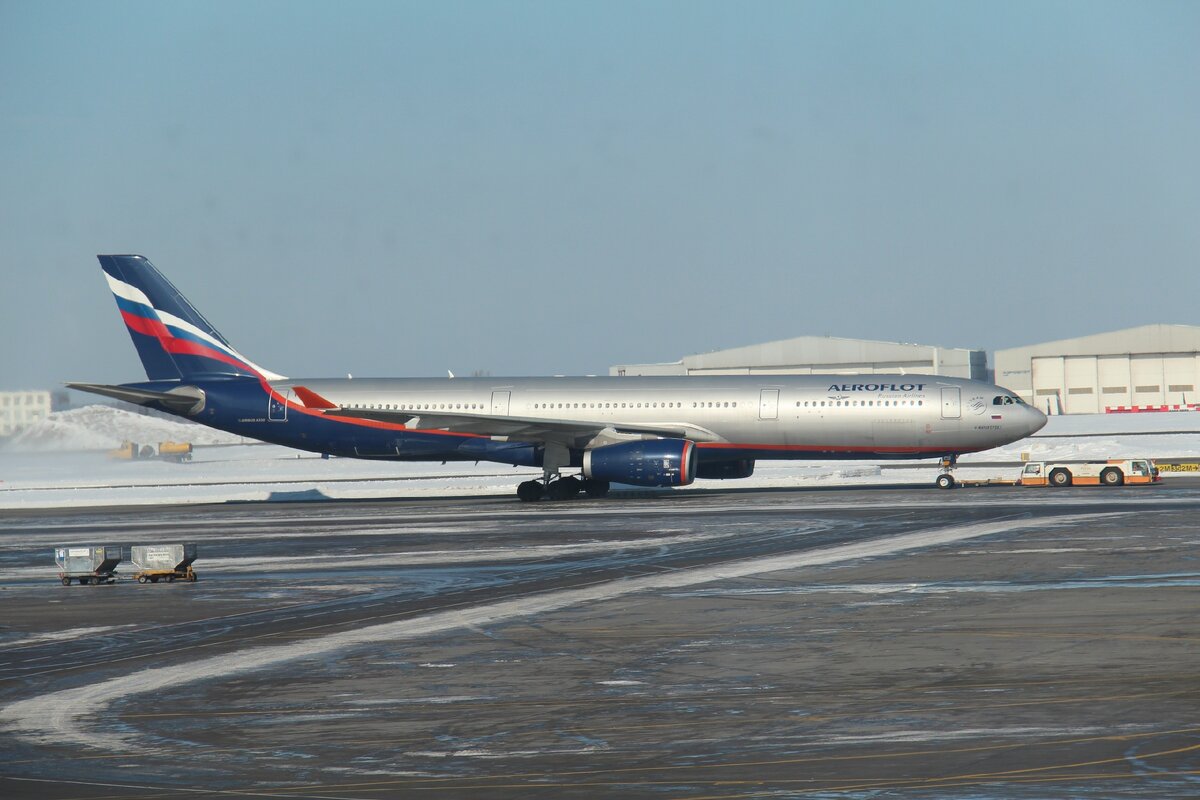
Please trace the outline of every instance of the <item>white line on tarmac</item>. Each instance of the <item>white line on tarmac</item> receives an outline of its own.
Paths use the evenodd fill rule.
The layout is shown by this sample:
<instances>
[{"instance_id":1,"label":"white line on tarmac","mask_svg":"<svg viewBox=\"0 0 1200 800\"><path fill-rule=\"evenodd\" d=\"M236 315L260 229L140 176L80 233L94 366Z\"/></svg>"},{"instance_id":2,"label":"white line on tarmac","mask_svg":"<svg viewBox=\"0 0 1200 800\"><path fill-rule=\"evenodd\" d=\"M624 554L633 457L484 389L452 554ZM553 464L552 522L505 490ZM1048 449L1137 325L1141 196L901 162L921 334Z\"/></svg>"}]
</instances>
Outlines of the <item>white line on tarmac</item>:
<instances>
[{"instance_id":1,"label":"white line on tarmac","mask_svg":"<svg viewBox=\"0 0 1200 800\"><path fill-rule=\"evenodd\" d=\"M1121 512L1065 516L1051 520L1026 518L928 530L803 552L742 560L648 576L596 582L592 585L494 601L475 606L435 612L284 645L263 646L169 666L154 667L79 687L27 698L0 709L0 724L25 739L54 744L72 744L116 751L137 748L136 734L119 734L87 730L90 721L106 717L104 711L111 703L203 681L211 681L280 665L289 661L340 652L386 640L403 640L467 627L482 627L571 607L653 590L672 589L775 572L893 554L1022 529L1055 527L1087 520L1117 517Z\"/></svg>"}]
</instances>

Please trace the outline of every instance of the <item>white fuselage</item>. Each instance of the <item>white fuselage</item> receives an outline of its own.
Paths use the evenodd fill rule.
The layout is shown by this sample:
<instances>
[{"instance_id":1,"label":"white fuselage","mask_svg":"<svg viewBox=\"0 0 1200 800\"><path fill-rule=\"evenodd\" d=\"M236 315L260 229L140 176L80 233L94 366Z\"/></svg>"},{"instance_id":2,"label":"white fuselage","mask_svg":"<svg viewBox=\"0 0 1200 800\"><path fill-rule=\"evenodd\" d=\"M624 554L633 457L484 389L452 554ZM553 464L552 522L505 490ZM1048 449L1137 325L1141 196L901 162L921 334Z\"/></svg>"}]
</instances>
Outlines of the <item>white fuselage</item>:
<instances>
[{"instance_id":1,"label":"white fuselage","mask_svg":"<svg viewBox=\"0 0 1200 800\"><path fill-rule=\"evenodd\" d=\"M755 451L760 458L792 458L889 454L899 457L961 453L986 449L1021 439L1045 425L1045 416L1000 387L977 381L924 375L808 375L804 376L759 376L415 379L323 379L274 382L273 387L282 394L292 386L305 386L342 408L385 411L406 411L604 423L617 431L624 425L673 427L687 430L700 447Z\"/></svg>"}]
</instances>

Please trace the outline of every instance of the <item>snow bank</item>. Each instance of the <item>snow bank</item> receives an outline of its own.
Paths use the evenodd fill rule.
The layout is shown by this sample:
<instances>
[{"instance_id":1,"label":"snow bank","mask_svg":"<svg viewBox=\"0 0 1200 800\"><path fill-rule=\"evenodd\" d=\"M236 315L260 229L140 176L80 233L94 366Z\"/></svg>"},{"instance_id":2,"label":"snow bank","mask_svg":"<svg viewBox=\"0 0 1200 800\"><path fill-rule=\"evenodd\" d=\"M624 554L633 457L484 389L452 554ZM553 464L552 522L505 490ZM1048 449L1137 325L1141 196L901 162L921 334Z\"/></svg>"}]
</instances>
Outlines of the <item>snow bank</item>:
<instances>
[{"instance_id":1,"label":"snow bank","mask_svg":"<svg viewBox=\"0 0 1200 800\"><path fill-rule=\"evenodd\" d=\"M155 443L161 441L185 441L200 445L243 443L242 438L188 421L140 414L120 408L100 405L91 405L85 407L52 413L45 419L15 435L3 447L10 452L41 452L108 449L116 448L124 441L143 443Z\"/></svg>"}]
</instances>

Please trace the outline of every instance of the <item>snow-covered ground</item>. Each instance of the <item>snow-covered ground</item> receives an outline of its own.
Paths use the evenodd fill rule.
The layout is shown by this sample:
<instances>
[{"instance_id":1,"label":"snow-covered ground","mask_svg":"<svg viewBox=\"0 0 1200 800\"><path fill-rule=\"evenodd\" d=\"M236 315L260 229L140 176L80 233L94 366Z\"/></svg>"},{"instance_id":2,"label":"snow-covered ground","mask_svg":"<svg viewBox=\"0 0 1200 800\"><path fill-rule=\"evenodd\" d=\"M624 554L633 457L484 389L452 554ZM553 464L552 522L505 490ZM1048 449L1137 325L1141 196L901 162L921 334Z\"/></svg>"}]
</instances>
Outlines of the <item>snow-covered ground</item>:
<instances>
[{"instance_id":1,"label":"snow-covered ground","mask_svg":"<svg viewBox=\"0 0 1200 800\"><path fill-rule=\"evenodd\" d=\"M516 483L540 471L488 463L381 462L334 458L328 459L277 446L257 444L191 423L142 415L102 405L57 413L11 440L0 451L0 509L275 500L350 499L512 494ZM1053 417L1039 435L1009 446L961 458L957 476L964 479L1014 478L1023 453L1036 460L1072 460L1117 457L1200 458L1200 412ZM697 480L694 488L860 485L887 483L929 485L937 472L934 460L915 470L910 462L759 462L752 478L731 482ZM105 452L125 440L148 443L170 440L191 442L197 445L192 463L111 460Z\"/></svg>"}]
</instances>

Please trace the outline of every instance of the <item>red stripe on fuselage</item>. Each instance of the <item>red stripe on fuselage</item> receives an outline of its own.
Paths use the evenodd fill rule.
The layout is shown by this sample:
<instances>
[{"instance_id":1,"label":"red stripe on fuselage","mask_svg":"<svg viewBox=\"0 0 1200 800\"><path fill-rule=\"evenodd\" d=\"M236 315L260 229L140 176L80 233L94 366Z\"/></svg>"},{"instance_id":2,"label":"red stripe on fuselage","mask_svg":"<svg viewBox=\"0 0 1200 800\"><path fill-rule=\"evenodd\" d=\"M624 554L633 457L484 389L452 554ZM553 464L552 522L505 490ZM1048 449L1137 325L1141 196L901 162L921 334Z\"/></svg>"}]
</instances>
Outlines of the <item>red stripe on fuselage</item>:
<instances>
[{"instance_id":1,"label":"red stripe on fuselage","mask_svg":"<svg viewBox=\"0 0 1200 800\"><path fill-rule=\"evenodd\" d=\"M922 453L941 454L947 452L947 447L892 447L825 445L790 445L711 442L696 442L697 447L707 449L728 449L794 452L846 453L883 454L888 453L901 454Z\"/></svg>"},{"instance_id":2,"label":"red stripe on fuselage","mask_svg":"<svg viewBox=\"0 0 1200 800\"><path fill-rule=\"evenodd\" d=\"M266 379L260 377L260 383L267 394L289 408L312 417L338 423L380 430L391 430L461 438L490 438L486 435L465 433L433 429L413 429L399 423L392 423L360 418L351 418L327 415L319 409L312 409L284 397L267 383Z\"/></svg>"}]
</instances>

